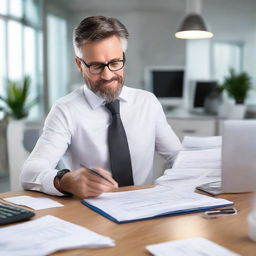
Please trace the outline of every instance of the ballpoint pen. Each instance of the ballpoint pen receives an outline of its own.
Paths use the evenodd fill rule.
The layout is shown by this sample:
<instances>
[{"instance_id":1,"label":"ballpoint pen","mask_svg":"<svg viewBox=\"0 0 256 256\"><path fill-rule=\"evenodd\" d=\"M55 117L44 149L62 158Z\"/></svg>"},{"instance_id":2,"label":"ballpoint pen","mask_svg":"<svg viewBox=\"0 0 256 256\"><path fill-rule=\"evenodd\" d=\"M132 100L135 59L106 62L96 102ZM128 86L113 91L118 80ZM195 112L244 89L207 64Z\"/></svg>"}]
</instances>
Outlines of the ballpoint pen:
<instances>
[{"instance_id":1,"label":"ballpoint pen","mask_svg":"<svg viewBox=\"0 0 256 256\"><path fill-rule=\"evenodd\" d=\"M114 185L110 180L95 170L93 169L89 169L91 168L85 167L85 166L81 164L80 166L87 169L87 170L93 174L102 178L107 181L113 185Z\"/></svg>"}]
</instances>

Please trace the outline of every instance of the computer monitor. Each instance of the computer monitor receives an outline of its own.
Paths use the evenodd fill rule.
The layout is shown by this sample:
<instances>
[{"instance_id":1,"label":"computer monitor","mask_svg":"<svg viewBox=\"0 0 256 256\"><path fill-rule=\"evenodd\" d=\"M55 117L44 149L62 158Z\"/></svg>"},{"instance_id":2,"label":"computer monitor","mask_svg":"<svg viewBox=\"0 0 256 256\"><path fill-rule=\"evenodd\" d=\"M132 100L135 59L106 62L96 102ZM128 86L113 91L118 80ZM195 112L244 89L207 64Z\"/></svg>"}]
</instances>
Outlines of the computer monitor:
<instances>
[{"instance_id":1,"label":"computer monitor","mask_svg":"<svg viewBox=\"0 0 256 256\"><path fill-rule=\"evenodd\" d=\"M195 81L195 88L194 101L193 105L195 108L198 107L204 107L204 102L207 96L217 88L217 82L215 81Z\"/></svg>"},{"instance_id":2,"label":"computer monitor","mask_svg":"<svg viewBox=\"0 0 256 256\"><path fill-rule=\"evenodd\" d=\"M213 80L198 80L196 81L192 81L191 83L192 89L191 106L191 110L194 112L205 112L205 101L208 96L215 91L216 91L218 86L217 81Z\"/></svg>"},{"instance_id":3,"label":"computer monitor","mask_svg":"<svg viewBox=\"0 0 256 256\"><path fill-rule=\"evenodd\" d=\"M145 89L155 94L156 96L164 107L176 107L182 105L183 101L184 81L184 67L170 66L150 66L145 68Z\"/></svg>"}]
</instances>

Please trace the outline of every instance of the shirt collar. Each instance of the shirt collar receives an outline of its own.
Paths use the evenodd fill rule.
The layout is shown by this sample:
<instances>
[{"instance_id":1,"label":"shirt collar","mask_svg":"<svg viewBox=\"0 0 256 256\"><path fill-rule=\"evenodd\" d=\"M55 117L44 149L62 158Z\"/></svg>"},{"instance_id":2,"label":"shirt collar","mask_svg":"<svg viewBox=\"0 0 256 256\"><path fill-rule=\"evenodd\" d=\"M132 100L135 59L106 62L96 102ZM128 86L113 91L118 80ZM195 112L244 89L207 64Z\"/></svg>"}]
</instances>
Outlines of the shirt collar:
<instances>
[{"instance_id":1,"label":"shirt collar","mask_svg":"<svg viewBox=\"0 0 256 256\"><path fill-rule=\"evenodd\" d=\"M83 90L85 97L87 100L89 104L92 109L95 109L105 104L105 100L102 98L98 96L93 92L89 89L88 88L86 84L85 84L83 88ZM127 88L126 86L123 86L122 90L118 98L119 100L123 102L127 102L128 101Z\"/></svg>"}]
</instances>

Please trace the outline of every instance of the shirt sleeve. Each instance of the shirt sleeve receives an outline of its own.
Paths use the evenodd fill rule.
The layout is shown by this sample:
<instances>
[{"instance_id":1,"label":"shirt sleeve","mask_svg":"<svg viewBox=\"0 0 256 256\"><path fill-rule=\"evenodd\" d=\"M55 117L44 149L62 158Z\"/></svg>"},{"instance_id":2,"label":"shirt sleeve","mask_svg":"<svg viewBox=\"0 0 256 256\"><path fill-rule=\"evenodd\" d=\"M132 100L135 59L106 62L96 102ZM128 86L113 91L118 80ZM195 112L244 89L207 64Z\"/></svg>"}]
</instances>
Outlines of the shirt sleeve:
<instances>
[{"instance_id":1,"label":"shirt sleeve","mask_svg":"<svg viewBox=\"0 0 256 256\"><path fill-rule=\"evenodd\" d=\"M38 141L34 149L22 167L20 179L21 179L21 183L24 189L40 191L48 194L55 195L64 195L56 189L53 182L58 170L56 168L57 165L62 156L64 155L71 141L71 132L68 115L68 110L64 111L64 106L61 107L56 104L51 110L47 117L44 125L43 132Z\"/></svg>"},{"instance_id":2,"label":"shirt sleeve","mask_svg":"<svg viewBox=\"0 0 256 256\"><path fill-rule=\"evenodd\" d=\"M156 115L156 139L155 143L156 151L172 165L178 153L182 148L181 142L171 127L168 123L162 107L159 101L155 98L156 110L157 108Z\"/></svg>"}]
</instances>

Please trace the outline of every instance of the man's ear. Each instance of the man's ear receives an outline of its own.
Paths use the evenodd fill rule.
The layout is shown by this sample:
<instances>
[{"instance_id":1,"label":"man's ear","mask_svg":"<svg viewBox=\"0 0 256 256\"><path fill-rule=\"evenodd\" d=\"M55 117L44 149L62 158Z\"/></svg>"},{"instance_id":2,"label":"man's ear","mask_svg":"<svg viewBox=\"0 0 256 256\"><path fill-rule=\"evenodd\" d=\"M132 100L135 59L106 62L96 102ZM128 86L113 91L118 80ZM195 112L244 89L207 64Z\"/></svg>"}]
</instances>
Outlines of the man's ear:
<instances>
[{"instance_id":1,"label":"man's ear","mask_svg":"<svg viewBox=\"0 0 256 256\"><path fill-rule=\"evenodd\" d=\"M82 66L81 62L78 57L75 57L75 61L78 69L82 74Z\"/></svg>"}]
</instances>

